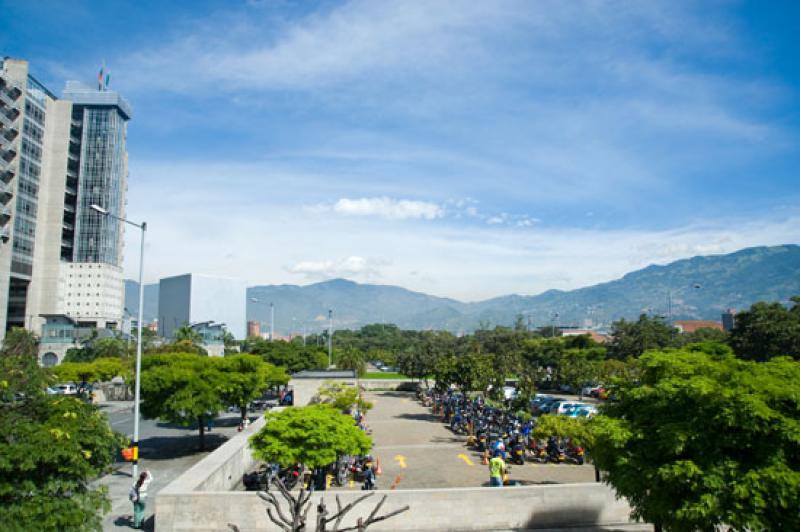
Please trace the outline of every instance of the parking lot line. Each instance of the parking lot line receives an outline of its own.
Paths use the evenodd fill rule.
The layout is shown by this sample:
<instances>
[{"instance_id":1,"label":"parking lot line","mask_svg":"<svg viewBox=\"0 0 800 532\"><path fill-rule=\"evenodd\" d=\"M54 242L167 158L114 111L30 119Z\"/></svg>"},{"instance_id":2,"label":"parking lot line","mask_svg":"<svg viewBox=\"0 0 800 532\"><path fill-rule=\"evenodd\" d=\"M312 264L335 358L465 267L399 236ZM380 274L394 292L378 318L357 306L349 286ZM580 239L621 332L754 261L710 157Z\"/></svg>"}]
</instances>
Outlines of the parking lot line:
<instances>
[{"instance_id":1,"label":"parking lot line","mask_svg":"<svg viewBox=\"0 0 800 532\"><path fill-rule=\"evenodd\" d=\"M473 466L474 464L469 458L466 454L461 453L461 454L456 455L459 456L457 457L463 460L468 466Z\"/></svg>"}]
</instances>

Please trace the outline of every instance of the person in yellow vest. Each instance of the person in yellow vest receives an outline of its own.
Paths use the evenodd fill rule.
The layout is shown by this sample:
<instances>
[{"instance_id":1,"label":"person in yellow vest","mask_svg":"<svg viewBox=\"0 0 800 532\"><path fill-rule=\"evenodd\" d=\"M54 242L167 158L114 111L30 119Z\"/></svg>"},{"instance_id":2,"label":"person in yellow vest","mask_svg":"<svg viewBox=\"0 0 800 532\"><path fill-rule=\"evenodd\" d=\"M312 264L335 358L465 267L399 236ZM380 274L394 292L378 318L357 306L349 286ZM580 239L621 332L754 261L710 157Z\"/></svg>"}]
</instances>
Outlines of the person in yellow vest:
<instances>
[{"instance_id":1,"label":"person in yellow vest","mask_svg":"<svg viewBox=\"0 0 800 532\"><path fill-rule=\"evenodd\" d=\"M490 479L490 485L493 487L502 487L504 484L504 476L507 472L507 468L503 456L503 452L499 450L495 450L493 458L489 461Z\"/></svg>"}]
</instances>

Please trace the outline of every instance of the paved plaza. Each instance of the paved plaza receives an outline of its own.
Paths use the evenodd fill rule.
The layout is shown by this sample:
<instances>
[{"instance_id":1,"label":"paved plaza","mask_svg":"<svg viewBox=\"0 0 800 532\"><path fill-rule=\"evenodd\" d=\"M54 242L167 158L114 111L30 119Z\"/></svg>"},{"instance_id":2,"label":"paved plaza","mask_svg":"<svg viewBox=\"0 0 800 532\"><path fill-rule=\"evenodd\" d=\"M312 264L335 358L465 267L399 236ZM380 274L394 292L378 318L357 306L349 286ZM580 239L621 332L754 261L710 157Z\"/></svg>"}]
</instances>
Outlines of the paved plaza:
<instances>
[{"instance_id":1,"label":"paved plaza","mask_svg":"<svg viewBox=\"0 0 800 532\"><path fill-rule=\"evenodd\" d=\"M453 434L444 424L416 399L413 393L397 392L375 392L366 394L366 398L374 403L374 408L367 414L367 424L371 430L375 444L373 455L380 459L383 472L377 483L379 489L402 489L488 486L488 466L481 465L481 455L466 446L466 436ZM559 483L594 482L594 469L592 465L550 464L527 463L521 466L511 465L511 478L525 485Z\"/></svg>"}]
</instances>

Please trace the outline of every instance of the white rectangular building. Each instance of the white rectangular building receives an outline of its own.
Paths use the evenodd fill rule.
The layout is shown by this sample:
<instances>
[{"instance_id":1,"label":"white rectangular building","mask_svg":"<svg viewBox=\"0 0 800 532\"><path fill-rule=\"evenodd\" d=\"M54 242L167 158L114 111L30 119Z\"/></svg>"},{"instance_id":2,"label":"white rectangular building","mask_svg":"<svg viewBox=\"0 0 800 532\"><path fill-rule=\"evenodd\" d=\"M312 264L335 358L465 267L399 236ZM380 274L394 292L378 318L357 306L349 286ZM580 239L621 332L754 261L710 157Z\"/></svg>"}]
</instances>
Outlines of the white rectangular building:
<instances>
[{"instance_id":1,"label":"white rectangular building","mask_svg":"<svg viewBox=\"0 0 800 532\"><path fill-rule=\"evenodd\" d=\"M173 337L175 330L185 325L210 321L224 324L229 332L238 339L246 338L246 284L243 280L194 274L185 274L177 276L161 279L159 285L159 309L158 314L159 334L167 339Z\"/></svg>"}]
</instances>

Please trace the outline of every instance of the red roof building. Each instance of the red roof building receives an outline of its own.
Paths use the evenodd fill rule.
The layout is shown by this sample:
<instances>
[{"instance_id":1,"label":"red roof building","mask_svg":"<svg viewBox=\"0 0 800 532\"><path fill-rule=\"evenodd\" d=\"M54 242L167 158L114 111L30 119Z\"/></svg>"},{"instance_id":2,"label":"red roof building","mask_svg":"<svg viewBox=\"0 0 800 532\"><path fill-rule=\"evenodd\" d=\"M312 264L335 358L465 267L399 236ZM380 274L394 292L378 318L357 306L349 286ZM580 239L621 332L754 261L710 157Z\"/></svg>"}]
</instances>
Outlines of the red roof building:
<instances>
[{"instance_id":1,"label":"red roof building","mask_svg":"<svg viewBox=\"0 0 800 532\"><path fill-rule=\"evenodd\" d=\"M672 324L683 333L692 333L700 329L708 328L723 331L723 327L721 322L710 320L676 320Z\"/></svg>"}]
</instances>

